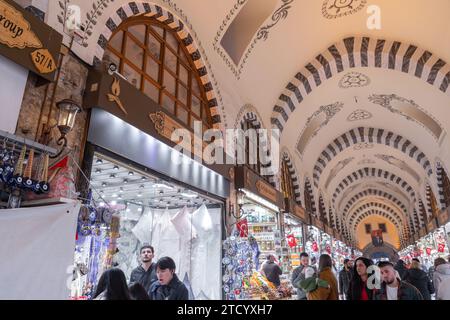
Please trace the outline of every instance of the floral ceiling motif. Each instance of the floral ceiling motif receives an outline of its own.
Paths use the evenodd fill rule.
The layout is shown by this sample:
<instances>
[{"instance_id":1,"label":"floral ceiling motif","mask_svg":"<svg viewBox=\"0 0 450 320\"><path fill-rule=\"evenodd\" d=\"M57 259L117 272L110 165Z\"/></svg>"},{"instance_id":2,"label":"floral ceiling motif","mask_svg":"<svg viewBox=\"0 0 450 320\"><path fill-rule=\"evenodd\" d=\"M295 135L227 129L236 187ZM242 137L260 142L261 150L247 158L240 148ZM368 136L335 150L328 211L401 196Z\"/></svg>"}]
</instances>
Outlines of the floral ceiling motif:
<instances>
[{"instance_id":1,"label":"floral ceiling motif","mask_svg":"<svg viewBox=\"0 0 450 320\"><path fill-rule=\"evenodd\" d=\"M322 8L322 14L325 18L330 19L335 19L357 13L365 7L367 3L367 0L324 0Z\"/></svg>"},{"instance_id":2,"label":"floral ceiling motif","mask_svg":"<svg viewBox=\"0 0 450 320\"><path fill-rule=\"evenodd\" d=\"M351 72L344 75L344 77L339 81L339 86L341 89L345 89L359 87L363 87L368 86L371 82L369 77L361 73L357 72Z\"/></svg>"},{"instance_id":3,"label":"floral ceiling motif","mask_svg":"<svg viewBox=\"0 0 450 320\"><path fill-rule=\"evenodd\" d=\"M356 121L358 121L370 119L374 116L369 112L365 110L359 109L353 112L347 117L347 121L351 122Z\"/></svg>"}]
</instances>

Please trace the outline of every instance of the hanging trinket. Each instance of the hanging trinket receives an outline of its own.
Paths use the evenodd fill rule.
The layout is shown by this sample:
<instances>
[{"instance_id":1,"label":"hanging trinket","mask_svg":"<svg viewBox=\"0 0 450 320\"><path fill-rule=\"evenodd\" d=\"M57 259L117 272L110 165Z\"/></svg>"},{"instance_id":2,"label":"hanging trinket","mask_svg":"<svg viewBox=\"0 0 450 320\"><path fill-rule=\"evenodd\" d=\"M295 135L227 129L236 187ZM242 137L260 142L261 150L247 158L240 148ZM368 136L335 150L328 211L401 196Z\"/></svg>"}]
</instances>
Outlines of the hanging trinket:
<instances>
[{"instance_id":1,"label":"hanging trinket","mask_svg":"<svg viewBox=\"0 0 450 320\"><path fill-rule=\"evenodd\" d=\"M2 162L3 162L2 167L2 171L0 177L0 178L4 183L8 183L14 172L15 168L15 163L16 159L14 151L15 151L15 146L14 144L12 150L7 151L6 142L4 142L4 146L5 152L3 153Z\"/></svg>"},{"instance_id":2,"label":"hanging trinket","mask_svg":"<svg viewBox=\"0 0 450 320\"><path fill-rule=\"evenodd\" d=\"M32 173L34 158L34 151L32 148L29 153L29 154L26 167L24 173L24 187L25 189L34 190L36 183L32 178Z\"/></svg>"},{"instance_id":3,"label":"hanging trinket","mask_svg":"<svg viewBox=\"0 0 450 320\"><path fill-rule=\"evenodd\" d=\"M40 190L39 192L42 193L46 194L47 193L50 191L50 186L48 180L48 175L49 159L49 155L45 153L44 158L43 166L42 170L42 174L39 180Z\"/></svg>"},{"instance_id":4,"label":"hanging trinket","mask_svg":"<svg viewBox=\"0 0 450 320\"><path fill-rule=\"evenodd\" d=\"M23 145L18 161L15 168L15 175L9 179L8 184L12 187L21 188L24 186L23 167L27 149L26 145Z\"/></svg>"}]
</instances>

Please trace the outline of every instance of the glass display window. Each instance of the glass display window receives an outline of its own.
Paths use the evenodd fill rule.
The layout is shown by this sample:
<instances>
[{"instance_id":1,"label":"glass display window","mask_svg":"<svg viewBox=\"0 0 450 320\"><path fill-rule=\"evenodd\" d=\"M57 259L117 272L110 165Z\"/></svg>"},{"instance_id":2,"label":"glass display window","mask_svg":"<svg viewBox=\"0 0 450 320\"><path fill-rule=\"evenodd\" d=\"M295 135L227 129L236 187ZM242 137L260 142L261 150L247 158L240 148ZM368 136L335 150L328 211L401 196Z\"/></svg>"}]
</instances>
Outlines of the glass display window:
<instances>
[{"instance_id":1,"label":"glass display window","mask_svg":"<svg viewBox=\"0 0 450 320\"><path fill-rule=\"evenodd\" d=\"M153 263L163 256L169 256L175 261L177 274L180 280L188 284L193 295L190 299L221 299L222 293L222 234L223 202L219 199L214 198L169 179L99 153L94 153L90 182L92 196L90 200L92 211L80 216L75 255L75 265L84 275L73 280L73 294L90 296L103 271L111 267L119 267L129 279L132 270L140 265L139 252L141 245L149 244L154 247ZM101 221L112 220L108 215L109 209L113 210L114 216L118 218L116 225L115 236L111 236L111 231L104 227Z\"/></svg>"}]
</instances>

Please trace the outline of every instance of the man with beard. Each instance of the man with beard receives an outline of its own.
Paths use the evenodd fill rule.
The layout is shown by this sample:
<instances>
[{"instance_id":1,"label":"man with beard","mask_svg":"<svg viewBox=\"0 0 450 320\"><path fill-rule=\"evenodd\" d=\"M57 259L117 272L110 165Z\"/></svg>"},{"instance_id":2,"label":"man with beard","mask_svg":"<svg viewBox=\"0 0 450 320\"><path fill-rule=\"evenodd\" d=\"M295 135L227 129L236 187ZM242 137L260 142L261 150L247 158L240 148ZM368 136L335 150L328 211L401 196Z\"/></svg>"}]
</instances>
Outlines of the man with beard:
<instances>
[{"instance_id":1,"label":"man with beard","mask_svg":"<svg viewBox=\"0 0 450 320\"><path fill-rule=\"evenodd\" d=\"M378 266L380 269L381 281L382 279L381 287L374 295L374 300L424 300L419 290L412 285L404 281L397 277L395 271L394 266L391 262L383 261L378 264Z\"/></svg>"},{"instance_id":2,"label":"man with beard","mask_svg":"<svg viewBox=\"0 0 450 320\"><path fill-rule=\"evenodd\" d=\"M141 265L133 270L131 274L130 280L130 284L137 282L143 286L148 293L153 282L157 281L156 268L156 264L151 262L154 256L154 248L149 245L145 245L141 247L140 252Z\"/></svg>"}]
</instances>

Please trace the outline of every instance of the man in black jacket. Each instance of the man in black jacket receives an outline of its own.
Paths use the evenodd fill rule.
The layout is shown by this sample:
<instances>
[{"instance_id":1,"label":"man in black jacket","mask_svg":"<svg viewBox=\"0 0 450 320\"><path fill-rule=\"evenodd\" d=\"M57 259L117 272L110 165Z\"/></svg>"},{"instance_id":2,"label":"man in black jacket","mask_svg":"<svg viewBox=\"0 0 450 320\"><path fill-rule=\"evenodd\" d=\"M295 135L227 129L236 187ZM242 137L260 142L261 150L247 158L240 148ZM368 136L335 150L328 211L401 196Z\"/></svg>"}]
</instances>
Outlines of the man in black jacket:
<instances>
[{"instance_id":1,"label":"man in black jacket","mask_svg":"<svg viewBox=\"0 0 450 320\"><path fill-rule=\"evenodd\" d=\"M339 272L339 293L341 300L345 300L347 297L345 296L348 291L349 286L352 278L352 271L353 263L352 261L348 259L344 259L344 265L343 269Z\"/></svg>"},{"instance_id":2,"label":"man in black jacket","mask_svg":"<svg viewBox=\"0 0 450 320\"><path fill-rule=\"evenodd\" d=\"M152 284L157 281L156 268L156 264L152 262L154 255L154 248L149 245L145 245L141 247L140 252L141 265L133 270L130 277L130 284L137 282L141 284L145 289L148 293Z\"/></svg>"},{"instance_id":3,"label":"man in black jacket","mask_svg":"<svg viewBox=\"0 0 450 320\"><path fill-rule=\"evenodd\" d=\"M180 281L175 273L176 266L174 261L169 257L164 257L159 259L156 266L158 281L154 282L151 287L149 293L151 300L189 300L189 294L188 290L184 284Z\"/></svg>"},{"instance_id":4,"label":"man in black jacket","mask_svg":"<svg viewBox=\"0 0 450 320\"><path fill-rule=\"evenodd\" d=\"M378 266L380 269L381 278L382 282L381 284L381 288L375 291L373 298L373 300L423 300L421 293L412 285L396 277L394 266L391 262L383 261L378 264Z\"/></svg>"}]
</instances>

